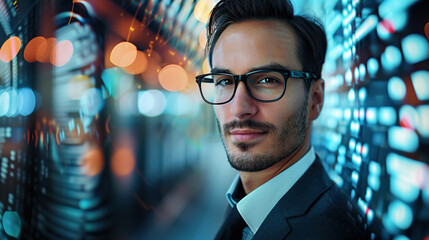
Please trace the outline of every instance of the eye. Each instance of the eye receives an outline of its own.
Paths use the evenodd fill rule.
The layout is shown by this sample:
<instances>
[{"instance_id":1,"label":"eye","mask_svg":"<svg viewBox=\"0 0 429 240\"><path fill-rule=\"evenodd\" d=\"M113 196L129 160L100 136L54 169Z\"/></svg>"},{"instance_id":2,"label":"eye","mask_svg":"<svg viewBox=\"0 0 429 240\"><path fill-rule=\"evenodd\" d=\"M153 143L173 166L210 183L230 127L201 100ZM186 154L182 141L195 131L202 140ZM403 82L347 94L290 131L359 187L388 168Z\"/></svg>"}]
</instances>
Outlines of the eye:
<instances>
[{"instance_id":1,"label":"eye","mask_svg":"<svg viewBox=\"0 0 429 240\"><path fill-rule=\"evenodd\" d=\"M217 86L221 85L219 86L224 86L233 84L233 80L229 78L222 78L218 80L217 79L215 85Z\"/></svg>"},{"instance_id":2,"label":"eye","mask_svg":"<svg viewBox=\"0 0 429 240\"><path fill-rule=\"evenodd\" d=\"M263 77L262 79L258 81L258 84L276 84L281 83L277 78L271 77Z\"/></svg>"}]
</instances>

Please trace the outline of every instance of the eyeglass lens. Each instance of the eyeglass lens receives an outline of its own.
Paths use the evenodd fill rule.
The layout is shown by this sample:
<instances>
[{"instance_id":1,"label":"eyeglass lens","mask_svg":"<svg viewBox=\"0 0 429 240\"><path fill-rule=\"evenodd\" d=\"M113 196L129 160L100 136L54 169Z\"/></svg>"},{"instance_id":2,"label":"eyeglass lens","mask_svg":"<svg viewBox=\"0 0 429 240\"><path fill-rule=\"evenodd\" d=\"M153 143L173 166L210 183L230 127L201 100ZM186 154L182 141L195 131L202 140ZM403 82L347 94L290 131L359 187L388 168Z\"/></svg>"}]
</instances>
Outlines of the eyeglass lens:
<instances>
[{"instance_id":1,"label":"eyeglass lens","mask_svg":"<svg viewBox=\"0 0 429 240\"><path fill-rule=\"evenodd\" d=\"M258 72L247 75L247 90L250 95L257 100L268 101L274 100L280 97L283 93L285 85L285 79L282 73L274 71L266 71L262 72ZM218 74L211 74L204 77L201 81L201 89L203 97L210 103L223 103L229 101L233 96L237 86L236 82L239 79L235 79L232 75Z\"/></svg>"}]
</instances>

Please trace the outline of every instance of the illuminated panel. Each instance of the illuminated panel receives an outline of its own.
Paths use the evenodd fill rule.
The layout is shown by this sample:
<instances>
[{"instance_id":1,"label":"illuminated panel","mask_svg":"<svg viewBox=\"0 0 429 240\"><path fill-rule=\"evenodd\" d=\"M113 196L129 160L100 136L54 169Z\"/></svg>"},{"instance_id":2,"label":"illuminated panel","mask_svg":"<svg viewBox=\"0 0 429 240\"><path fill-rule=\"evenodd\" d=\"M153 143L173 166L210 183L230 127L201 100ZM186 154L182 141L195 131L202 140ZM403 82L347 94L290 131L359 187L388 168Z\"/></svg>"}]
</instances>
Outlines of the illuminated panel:
<instances>
[{"instance_id":1,"label":"illuminated panel","mask_svg":"<svg viewBox=\"0 0 429 240\"><path fill-rule=\"evenodd\" d=\"M352 198L354 204L358 206L362 216L370 226L376 228L378 221L381 227L377 231L383 233L381 239L427 239L429 232L424 226L428 226L429 202L429 120L429 68L428 15L420 9L429 9L429 1L407 0L400 1L392 0L376 1L342 0L340 1L324 1L328 7L325 11L317 11L322 19L326 19L326 27L328 42L328 50L322 75L326 81L324 110L313 126L313 142L319 155L326 157L325 162L331 171L330 177ZM315 5L307 5L303 8L311 8Z\"/></svg>"},{"instance_id":2,"label":"illuminated panel","mask_svg":"<svg viewBox=\"0 0 429 240\"><path fill-rule=\"evenodd\" d=\"M402 40L402 48L404 53L404 57L406 61L410 64L414 64L420 62L429 58L429 44L427 40L424 36L416 34L410 34Z\"/></svg>"},{"instance_id":3,"label":"illuminated panel","mask_svg":"<svg viewBox=\"0 0 429 240\"><path fill-rule=\"evenodd\" d=\"M391 147L395 149L407 152L415 152L417 149L419 145L419 140L418 136L415 131L405 128L394 126L389 128L388 133L388 142L390 146Z\"/></svg>"},{"instance_id":4,"label":"illuminated panel","mask_svg":"<svg viewBox=\"0 0 429 240\"><path fill-rule=\"evenodd\" d=\"M425 71L421 70L422 71L417 71L411 74L412 81L414 88L415 91L419 100L428 100L429 98L429 71Z\"/></svg>"}]
</instances>

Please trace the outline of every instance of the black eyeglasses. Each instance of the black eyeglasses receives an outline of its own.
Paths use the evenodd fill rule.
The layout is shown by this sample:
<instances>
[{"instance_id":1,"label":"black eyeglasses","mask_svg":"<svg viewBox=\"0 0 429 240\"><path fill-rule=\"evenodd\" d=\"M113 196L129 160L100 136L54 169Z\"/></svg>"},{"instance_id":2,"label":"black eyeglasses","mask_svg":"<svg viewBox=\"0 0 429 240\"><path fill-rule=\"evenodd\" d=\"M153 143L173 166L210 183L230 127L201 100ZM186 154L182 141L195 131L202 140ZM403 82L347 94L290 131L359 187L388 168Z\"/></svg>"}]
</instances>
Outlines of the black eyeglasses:
<instances>
[{"instance_id":1,"label":"black eyeglasses","mask_svg":"<svg viewBox=\"0 0 429 240\"><path fill-rule=\"evenodd\" d=\"M257 70L243 75L237 75L226 73L210 73L196 76L196 81L199 87L203 100L209 104L218 105L227 103L233 99L238 85L241 80L243 82L250 97L255 100L261 102L273 102L282 98L286 90L287 81L289 77L307 80L314 80L319 78L314 74L305 72L289 70L267 69Z\"/></svg>"}]
</instances>

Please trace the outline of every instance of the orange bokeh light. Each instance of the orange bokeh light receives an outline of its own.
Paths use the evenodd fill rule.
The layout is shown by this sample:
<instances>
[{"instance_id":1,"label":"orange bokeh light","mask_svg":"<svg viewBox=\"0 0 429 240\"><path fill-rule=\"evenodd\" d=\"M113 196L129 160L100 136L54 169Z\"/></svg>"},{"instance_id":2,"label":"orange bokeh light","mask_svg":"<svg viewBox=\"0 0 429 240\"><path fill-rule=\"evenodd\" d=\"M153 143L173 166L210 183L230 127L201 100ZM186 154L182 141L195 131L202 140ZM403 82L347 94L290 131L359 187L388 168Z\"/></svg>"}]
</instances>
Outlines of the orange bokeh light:
<instances>
[{"instance_id":1,"label":"orange bokeh light","mask_svg":"<svg viewBox=\"0 0 429 240\"><path fill-rule=\"evenodd\" d=\"M163 88L169 91L178 91L186 87L187 82L188 80L188 76L186 72L181 66L175 64L171 64L166 66L159 72L158 76L160 84Z\"/></svg>"},{"instance_id":2,"label":"orange bokeh light","mask_svg":"<svg viewBox=\"0 0 429 240\"><path fill-rule=\"evenodd\" d=\"M73 54L73 45L70 41L66 40L64 40L56 44L51 54L50 61L53 65L57 66L62 66L66 64L71 58Z\"/></svg>"},{"instance_id":3,"label":"orange bokeh light","mask_svg":"<svg viewBox=\"0 0 429 240\"><path fill-rule=\"evenodd\" d=\"M200 33L199 38L199 43L201 47L201 48L205 49L206 44L207 42L207 38L206 33L207 35L207 30L204 28L202 32Z\"/></svg>"},{"instance_id":4,"label":"orange bokeh light","mask_svg":"<svg viewBox=\"0 0 429 240\"><path fill-rule=\"evenodd\" d=\"M202 67L203 74L205 74L210 72L210 68L207 57L203 62Z\"/></svg>"},{"instance_id":5,"label":"orange bokeh light","mask_svg":"<svg viewBox=\"0 0 429 240\"><path fill-rule=\"evenodd\" d=\"M134 62L130 65L126 67L123 68L126 73L134 75L143 73L146 69L148 64L148 59L145 53L141 51L137 51L137 55Z\"/></svg>"},{"instance_id":6,"label":"orange bokeh light","mask_svg":"<svg viewBox=\"0 0 429 240\"><path fill-rule=\"evenodd\" d=\"M115 65L119 67L126 67L132 64L135 60L137 56L137 49L135 45L129 42L121 42L116 45L112 50L110 57L110 61Z\"/></svg>"},{"instance_id":7,"label":"orange bokeh light","mask_svg":"<svg viewBox=\"0 0 429 240\"><path fill-rule=\"evenodd\" d=\"M50 60L50 58L54 49L56 45L56 38L49 38L45 40L47 41L42 41L37 50L36 56L36 60L43 63L48 63Z\"/></svg>"},{"instance_id":8,"label":"orange bokeh light","mask_svg":"<svg viewBox=\"0 0 429 240\"><path fill-rule=\"evenodd\" d=\"M18 53L21 47L21 41L19 37L15 36L13 36L4 42L0 50L0 60L7 63L11 61Z\"/></svg>"},{"instance_id":9,"label":"orange bokeh light","mask_svg":"<svg viewBox=\"0 0 429 240\"><path fill-rule=\"evenodd\" d=\"M85 173L86 175L91 176L95 176L99 174L103 170L104 166L104 156L101 150L97 148L93 149L91 149L82 157L80 165L84 167Z\"/></svg>"},{"instance_id":10,"label":"orange bokeh light","mask_svg":"<svg viewBox=\"0 0 429 240\"><path fill-rule=\"evenodd\" d=\"M135 166L135 159L133 151L129 148L118 148L114 153L111 159L110 165L111 169L112 172L117 176L123 177L129 175L133 170Z\"/></svg>"},{"instance_id":11,"label":"orange bokeh light","mask_svg":"<svg viewBox=\"0 0 429 240\"><path fill-rule=\"evenodd\" d=\"M428 40L429 40L429 23L428 21L425 25L424 32L425 30L425 34Z\"/></svg>"},{"instance_id":12,"label":"orange bokeh light","mask_svg":"<svg viewBox=\"0 0 429 240\"><path fill-rule=\"evenodd\" d=\"M211 9L216 5L210 0L199 0L194 9L194 17L198 20L203 23L207 23L210 15Z\"/></svg>"},{"instance_id":13,"label":"orange bokeh light","mask_svg":"<svg viewBox=\"0 0 429 240\"><path fill-rule=\"evenodd\" d=\"M29 41L25 48L24 53L24 58L26 61L31 63L37 61L37 54L39 47L40 46L44 43L42 42L46 42L46 40L44 37L38 36Z\"/></svg>"}]
</instances>

